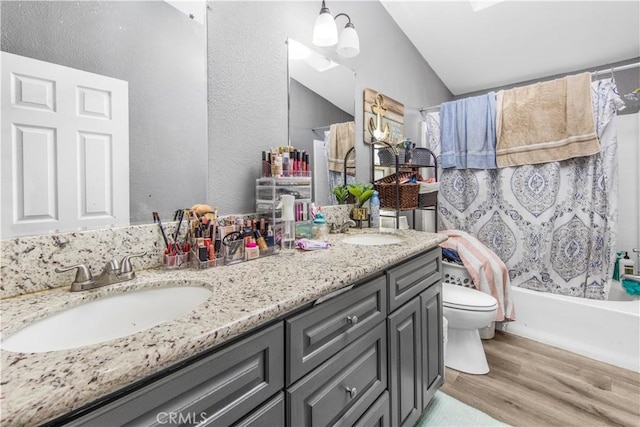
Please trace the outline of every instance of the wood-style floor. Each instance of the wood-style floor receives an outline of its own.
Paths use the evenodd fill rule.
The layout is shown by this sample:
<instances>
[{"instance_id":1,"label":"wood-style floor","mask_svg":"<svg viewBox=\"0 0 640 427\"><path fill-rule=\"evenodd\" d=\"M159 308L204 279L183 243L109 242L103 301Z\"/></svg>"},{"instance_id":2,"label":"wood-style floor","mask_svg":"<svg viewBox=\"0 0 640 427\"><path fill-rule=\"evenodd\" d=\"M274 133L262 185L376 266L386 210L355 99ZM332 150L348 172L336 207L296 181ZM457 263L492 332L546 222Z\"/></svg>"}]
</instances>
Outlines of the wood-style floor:
<instances>
[{"instance_id":1,"label":"wood-style floor","mask_svg":"<svg viewBox=\"0 0 640 427\"><path fill-rule=\"evenodd\" d=\"M497 331L494 339L483 341L490 369L488 375L473 375L463 373L447 368L444 385L441 390L451 396L488 414L498 420L513 426L623 426L640 427L640 374L591 359L528 339Z\"/></svg>"}]
</instances>

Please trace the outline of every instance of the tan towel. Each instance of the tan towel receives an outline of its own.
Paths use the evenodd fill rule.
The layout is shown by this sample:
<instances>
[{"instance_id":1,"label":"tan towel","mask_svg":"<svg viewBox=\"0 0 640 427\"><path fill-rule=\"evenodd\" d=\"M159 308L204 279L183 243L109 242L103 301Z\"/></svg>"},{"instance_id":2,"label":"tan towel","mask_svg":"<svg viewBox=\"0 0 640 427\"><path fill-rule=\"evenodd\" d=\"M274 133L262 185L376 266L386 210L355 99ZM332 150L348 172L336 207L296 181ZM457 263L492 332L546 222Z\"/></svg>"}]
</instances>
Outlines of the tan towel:
<instances>
[{"instance_id":1,"label":"tan towel","mask_svg":"<svg viewBox=\"0 0 640 427\"><path fill-rule=\"evenodd\" d=\"M354 147L355 143L355 123L352 121L350 122L331 124L330 129L329 154L328 159L328 166L330 171L342 173L343 171L345 156L350 148ZM355 175L355 156L351 155L347 163L347 173L350 175Z\"/></svg>"},{"instance_id":2,"label":"tan towel","mask_svg":"<svg viewBox=\"0 0 640 427\"><path fill-rule=\"evenodd\" d=\"M599 150L592 109L591 88L591 77L589 72L576 75L498 92L496 114L496 132L497 136L496 159L498 167L504 167L566 160L572 158L597 154Z\"/></svg>"}]
</instances>

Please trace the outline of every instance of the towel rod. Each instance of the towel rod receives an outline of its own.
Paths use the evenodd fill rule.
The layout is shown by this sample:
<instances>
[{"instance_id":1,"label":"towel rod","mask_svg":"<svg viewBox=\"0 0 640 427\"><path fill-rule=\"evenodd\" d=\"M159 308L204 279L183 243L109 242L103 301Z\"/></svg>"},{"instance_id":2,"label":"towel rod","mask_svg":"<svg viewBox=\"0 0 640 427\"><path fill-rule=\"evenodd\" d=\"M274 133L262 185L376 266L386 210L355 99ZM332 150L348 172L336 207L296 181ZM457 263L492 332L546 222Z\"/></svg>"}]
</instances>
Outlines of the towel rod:
<instances>
[{"instance_id":1,"label":"towel rod","mask_svg":"<svg viewBox=\"0 0 640 427\"><path fill-rule=\"evenodd\" d=\"M624 65L612 67L609 69L598 70L591 72L592 76L597 76L600 74L612 73L617 71L621 71L638 67L640 67L640 62L635 63L627 64ZM440 108L442 104L422 108L418 111L421 113L425 112L429 110L438 109Z\"/></svg>"},{"instance_id":2,"label":"towel rod","mask_svg":"<svg viewBox=\"0 0 640 427\"><path fill-rule=\"evenodd\" d=\"M636 62L638 63L633 63L619 66L608 69L601 70L597 70L591 73L592 75L596 76L602 73L612 73L617 71L621 71L638 67L640 67L640 62Z\"/></svg>"}]
</instances>

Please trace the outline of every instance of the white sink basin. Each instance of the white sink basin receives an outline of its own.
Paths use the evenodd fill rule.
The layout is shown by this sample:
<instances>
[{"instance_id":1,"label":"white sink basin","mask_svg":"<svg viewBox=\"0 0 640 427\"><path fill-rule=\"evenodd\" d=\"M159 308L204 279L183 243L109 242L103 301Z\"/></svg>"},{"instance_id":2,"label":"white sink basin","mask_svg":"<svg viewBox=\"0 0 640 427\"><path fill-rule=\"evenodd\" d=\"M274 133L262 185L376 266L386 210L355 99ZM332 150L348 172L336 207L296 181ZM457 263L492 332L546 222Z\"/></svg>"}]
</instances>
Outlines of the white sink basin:
<instances>
[{"instance_id":1,"label":"white sink basin","mask_svg":"<svg viewBox=\"0 0 640 427\"><path fill-rule=\"evenodd\" d=\"M403 240L393 235L385 234L361 234L347 237L342 241L349 244L360 245L385 245L401 243Z\"/></svg>"},{"instance_id":2,"label":"white sink basin","mask_svg":"<svg viewBox=\"0 0 640 427\"><path fill-rule=\"evenodd\" d=\"M131 291L95 300L59 312L37 321L2 340L0 346L4 350L17 352L34 353L72 349L124 337L186 315L209 298L213 294L209 289L193 286L175 286Z\"/></svg>"}]
</instances>

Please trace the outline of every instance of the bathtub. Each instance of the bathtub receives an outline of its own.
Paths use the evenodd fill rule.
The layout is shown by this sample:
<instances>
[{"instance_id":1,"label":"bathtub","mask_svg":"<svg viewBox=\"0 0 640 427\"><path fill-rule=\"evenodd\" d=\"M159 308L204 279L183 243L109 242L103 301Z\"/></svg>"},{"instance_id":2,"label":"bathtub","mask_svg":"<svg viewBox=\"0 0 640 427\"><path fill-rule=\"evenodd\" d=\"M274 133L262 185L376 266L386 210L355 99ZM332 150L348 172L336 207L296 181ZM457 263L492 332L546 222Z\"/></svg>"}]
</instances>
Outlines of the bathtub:
<instances>
[{"instance_id":1,"label":"bathtub","mask_svg":"<svg viewBox=\"0 0 640 427\"><path fill-rule=\"evenodd\" d=\"M625 293L619 282L614 281L610 293L610 300L604 301L563 296L513 287L512 292L516 313L516 321L497 324L496 328L503 331L528 338L640 373L640 300ZM629 299L628 301L612 300L611 299Z\"/></svg>"}]
</instances>

